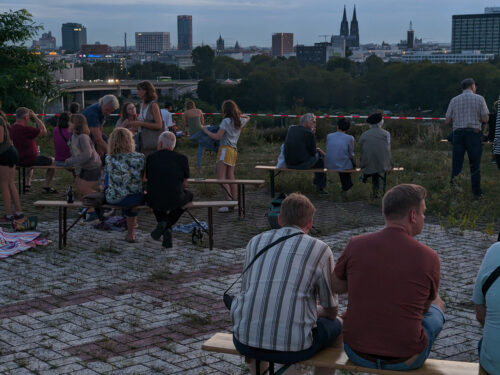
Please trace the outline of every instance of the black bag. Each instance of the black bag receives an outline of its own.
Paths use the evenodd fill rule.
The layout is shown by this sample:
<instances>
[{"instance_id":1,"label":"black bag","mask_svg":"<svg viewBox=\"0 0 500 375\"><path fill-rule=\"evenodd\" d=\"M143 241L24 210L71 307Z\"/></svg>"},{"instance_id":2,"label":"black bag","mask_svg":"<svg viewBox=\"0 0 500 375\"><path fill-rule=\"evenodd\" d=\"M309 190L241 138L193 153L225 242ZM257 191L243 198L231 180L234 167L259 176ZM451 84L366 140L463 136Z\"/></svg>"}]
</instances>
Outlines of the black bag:
<instances>
[{"instance_id":1,"label":"black bag","mask_svg":"<svg viewBox=\"0 0 500 375\"><path fill-rule=\"evenodd\" d=\"M231 285L229 288L227 288L223 295L223 300L224 304L228 310L230 310L234 296L227 293L242 276L253 264L261 255L269 249L277 244L290 238L305 233L301 232L297 232L295 233L281 237L275 241L270 244L266 246L257 253L253 259L240 275Z\"/></svg>"},{"instance_id":2,"label":"black bag","mask_svg":"<svg viewBox=\"0 0 500 375\"><path fill-rule=\"evenodd\" d=\"M287 196L286 194L282 193L276 198L272 200L271 200L268 213L267 214L268 221L271 228L273 229L277 229L281 228L278 221L278 216L280 212L282 202Z\"/></svg>"},{"instance_id":3,"label":"black bag","mask_svg":"<svg viewBox=\"0 0 500 375\"><path fill-rule=\"evenodd\" d=\"M82 198L82 202L84 206L95 207L99 207L104 204L105 204L105 196L104 192L93 192L86 195Z\"/></svg>"}]
</instances>

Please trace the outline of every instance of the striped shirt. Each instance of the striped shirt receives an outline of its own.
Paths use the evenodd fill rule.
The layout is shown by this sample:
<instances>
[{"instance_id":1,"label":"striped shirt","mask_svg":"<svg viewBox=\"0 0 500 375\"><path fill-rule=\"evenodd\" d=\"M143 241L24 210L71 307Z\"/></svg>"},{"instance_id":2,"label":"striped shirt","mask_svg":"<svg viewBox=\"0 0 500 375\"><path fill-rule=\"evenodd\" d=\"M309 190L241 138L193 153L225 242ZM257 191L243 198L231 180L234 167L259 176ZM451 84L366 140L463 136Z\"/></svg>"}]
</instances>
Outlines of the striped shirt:
<instances>
[{"instance_id":1,"label":"striped shirt","mask_svg":"<svg viewBox=\"0 0 500 375\"><path fill-rule=\"evenodd\" d=\"M500 155L500 111L497 111L496 124L495 128L495 132L493 146L493 153L496 155Z\"/></svg>"},{"instance_id":2,"label":"striped shirt","mask_svg":"<svg viewBox=\"0 0 500 375\"><path fill-rule=\"evenodd\" d=\"M242 277L241 292L233 301L231 311L234 337L243 344L256 348L278 351L301 351L311 347L313 340L312 329L316 326L317 316L316 302L318 297L320 305L326 308L337 307L338 301L331 288L331 279L334 266L333 251L323 242L305 234L296 236L281 242L268 250L256 260L249 270ZM265 232L252 238L246 248L245 268L262 248L281 237L301 231L299 227L285 227L280 229Z\"/></svg>"},{"instance_id":3,"label":"striped shirt","mask_svg":"<svg viewBox=\"0 0 500 375\"><path fill-rule=\"evenodd\" d=\"M450 102L446 114L446 118L451 118L453 122L453 130L464 128L471 128L481 130L481 117L489 114L485 99L481 96L472 92L473 91L468 89L463 91L463 93L455 97Z\"/></svg>"}]
</instances>

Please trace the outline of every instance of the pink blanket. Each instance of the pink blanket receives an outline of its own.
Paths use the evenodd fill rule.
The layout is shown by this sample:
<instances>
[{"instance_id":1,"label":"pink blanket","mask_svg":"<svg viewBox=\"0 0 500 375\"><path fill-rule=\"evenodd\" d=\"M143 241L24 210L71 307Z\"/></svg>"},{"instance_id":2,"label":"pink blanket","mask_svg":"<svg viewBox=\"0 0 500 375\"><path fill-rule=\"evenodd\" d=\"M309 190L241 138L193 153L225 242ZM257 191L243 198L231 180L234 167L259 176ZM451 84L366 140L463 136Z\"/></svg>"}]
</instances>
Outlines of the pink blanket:
<instances>
[{"instance_id":1,"label":"pink blanket","mask_svg":"<svg viewBox=\"0 0 500 375\"><path fill-rule=\"evenodd\" d=\"M2 228L0 228L0 259L13 255L26 250L33 247L40 246L45 246L49 244L48 240L40 236L39 232L28 231L24 232L4 232Z\"/></svg>"}]
</instances>

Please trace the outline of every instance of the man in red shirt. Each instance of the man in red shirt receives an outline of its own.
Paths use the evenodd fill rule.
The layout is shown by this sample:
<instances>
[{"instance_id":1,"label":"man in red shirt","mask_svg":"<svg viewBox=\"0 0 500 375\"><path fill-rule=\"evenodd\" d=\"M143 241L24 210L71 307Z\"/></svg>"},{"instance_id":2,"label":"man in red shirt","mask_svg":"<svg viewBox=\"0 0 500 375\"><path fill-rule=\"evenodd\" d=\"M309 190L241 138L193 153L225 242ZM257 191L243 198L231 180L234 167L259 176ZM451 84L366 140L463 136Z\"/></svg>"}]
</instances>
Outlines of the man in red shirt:
<instances>
[{"instance_id":1,"label":"man in red shirt","mask_svg":"<svg viewBox=\"0 0 500 375\"><path fill-rule=\"evenodd\" d=\"M38 150L35 139L39 136L43 136L47 135L47 130L44 123L38 118L32 110L24 107L21 107L16 110L16 122L10 127L10 135L14 145L19 153L19 166L25 167L38 166L49 166L54 164L54 158L45 156L38 155ZM43 188L44 192L51 193L58 193L50 185L55 172L55 169L47 169L45 183ZM34 169L30 169L28 173L26 184L26 189L28 192L31 188L31 181ZM35 122L36 127L29 126L30 118Z\"/></svg>"},{"instance_id":2,"label":"man in red shirt","mask_svg":"<svg viewBox=\"0 0 500 375\"><path fill-rule=\"evenodd\" d=\"M443 327L444 321L444 305L438 294L440 275L440 260L435 251L414 239L423 229L426 191L421 185L403 184L393 188L386 193L383 199L383 212L385 220L385 228L377 232L353 237L346 246L335 267L334 274L334 293L348 293L348 306L344 317L343 334L345 352L353 362L364 367L401 371L421 367L429 355L433 343Z\"/></svg>"}]
</instances>

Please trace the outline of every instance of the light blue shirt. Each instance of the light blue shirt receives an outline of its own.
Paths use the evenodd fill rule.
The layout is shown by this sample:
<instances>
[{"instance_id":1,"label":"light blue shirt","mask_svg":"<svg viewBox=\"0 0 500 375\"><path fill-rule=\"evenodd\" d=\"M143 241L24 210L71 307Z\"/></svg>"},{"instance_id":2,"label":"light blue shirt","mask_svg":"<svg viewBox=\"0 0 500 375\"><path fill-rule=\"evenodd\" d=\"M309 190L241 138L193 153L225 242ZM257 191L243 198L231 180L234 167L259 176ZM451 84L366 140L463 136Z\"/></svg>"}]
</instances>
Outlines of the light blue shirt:
<instances>
[{"instance_id":1,"label":"light blue shirt","mask_svg":"<svg viewBox=\"0 0 500 375\"><path fill-rule=\"evenodd\" d=\"M488 277L500 264L500 242L497 242L488 249L482 263L477 277L472 299L475 304L480 305L486 305L486 316L483 334L483 340L480 355L480 362L482 367L490 374L500 374L500 278L495 281L488 290L486 294L486 301L482 292L482 286Z\"/></svg>"},{"instance_id":2,"label":"light blue shirt","mask_svg":"<svg viewBox=\"0 0 500 375\"><path fill-rule=\"evenodd\" d=\"M330 170L344 170L353 168L352 160L354 157L354 137L339 131L328 135L326 145L326 155L325 160L326 168Z\"/></svg>"}]
</instances>

